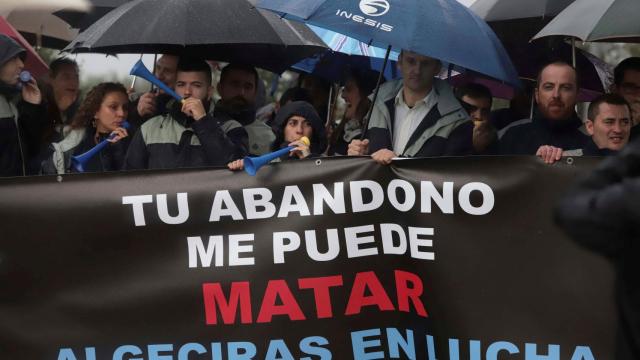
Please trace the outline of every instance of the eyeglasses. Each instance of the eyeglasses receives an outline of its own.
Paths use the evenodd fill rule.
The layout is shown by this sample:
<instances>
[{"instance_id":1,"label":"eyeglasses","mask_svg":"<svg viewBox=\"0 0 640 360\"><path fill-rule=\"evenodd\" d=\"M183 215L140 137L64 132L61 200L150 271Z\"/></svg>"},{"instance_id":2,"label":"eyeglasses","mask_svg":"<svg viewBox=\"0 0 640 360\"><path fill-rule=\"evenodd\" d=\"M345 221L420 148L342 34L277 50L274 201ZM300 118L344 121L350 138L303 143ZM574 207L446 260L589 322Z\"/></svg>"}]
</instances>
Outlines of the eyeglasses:
<instances>
[{"instance_id":1,"label":"eyeglasses","mask_svg":"<svg viewBox=\"0 0 640 360\"><path fill-rule=\"evenodd\" d=\"M623 82L620 86L620 87L623 91L631 93L632 92L636 93L639 92L640 92L640 86L637 85L633 83L627 82Z\"/></svg>"},{"instance_id":2,"label":"eyeglasses","mask_svg":"<svg viewBox=\"0 0 640 360\"><path fill-rule=\"evenodd\" d=\"M478 107L470 104L460 99L461 100L459 100L463 108L470 114L480 109L480 110L481 116L485 116L485 117L490 115L491 111L489 108L483 108L481 109Z\"/></svg>"}]
</instances>

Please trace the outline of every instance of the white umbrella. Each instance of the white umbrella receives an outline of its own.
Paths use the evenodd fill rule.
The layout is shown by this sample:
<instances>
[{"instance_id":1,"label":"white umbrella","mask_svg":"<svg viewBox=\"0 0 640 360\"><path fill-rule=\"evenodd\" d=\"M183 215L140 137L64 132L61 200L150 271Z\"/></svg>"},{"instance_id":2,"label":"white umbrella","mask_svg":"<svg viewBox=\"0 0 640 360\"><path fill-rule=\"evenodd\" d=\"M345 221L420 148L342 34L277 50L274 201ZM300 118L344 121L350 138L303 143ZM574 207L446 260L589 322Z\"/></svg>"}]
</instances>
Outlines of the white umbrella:
<instances>
[{"instance_id":1,"label":"white umbrella","mask_svg":"<svg viewBox=\"0 0 640 360\"><path fill-rule=\"evenodd\" d=\"M549 36L568 36L586 41L631 42L640 42L640 22L638 18L640 11L640 0L577 0L568 7L538 33L533 39Z\"/></svg>"},{"instance_id":2,"label":"white umbrella","mask_svg":"<svg viewBox=\"0 0 640 360\"><path fill-rule=\"evenodd\" d=\"M527 18L553 16L557 14L575 0L476 0L469 8L486 21L496 21Z\"/></svg>"},{"instance_id":3,"label":"white umbrella","mask_svg":"<svg viewBox=\"0 0 640 360\"><path fill-rule=\"evenodd\" d=\"M88 11L90 8L90 3L86 0L0 0L0 16L4 17L11 25L19 31L33 44L40 46L44 44L50 47L61 48L65 46L78 34L77 30L71 28L70 25L59 18L53 15L53 12L66 8L75 9L79 11Z\"/></svg>"}]
</instances>

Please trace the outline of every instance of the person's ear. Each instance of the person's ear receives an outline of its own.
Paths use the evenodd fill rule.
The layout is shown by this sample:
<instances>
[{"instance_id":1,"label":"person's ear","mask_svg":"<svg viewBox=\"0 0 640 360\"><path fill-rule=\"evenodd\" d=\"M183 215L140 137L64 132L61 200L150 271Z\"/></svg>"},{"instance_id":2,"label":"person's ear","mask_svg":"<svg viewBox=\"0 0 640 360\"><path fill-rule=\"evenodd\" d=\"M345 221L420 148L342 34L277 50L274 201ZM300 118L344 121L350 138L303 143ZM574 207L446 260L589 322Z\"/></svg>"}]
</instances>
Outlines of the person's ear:
<instances>
[{"instance_id":1,"label":"person's ear","mask_svg":"<svg viewBox=\"0 0 640 360\"><path fill-rule=\"evenodd\" d=\"M593 136L594 134L594 122L591 120L587 119L585 122L585 126L586 130L590 136Z\"/></svg>"}]
</instances>

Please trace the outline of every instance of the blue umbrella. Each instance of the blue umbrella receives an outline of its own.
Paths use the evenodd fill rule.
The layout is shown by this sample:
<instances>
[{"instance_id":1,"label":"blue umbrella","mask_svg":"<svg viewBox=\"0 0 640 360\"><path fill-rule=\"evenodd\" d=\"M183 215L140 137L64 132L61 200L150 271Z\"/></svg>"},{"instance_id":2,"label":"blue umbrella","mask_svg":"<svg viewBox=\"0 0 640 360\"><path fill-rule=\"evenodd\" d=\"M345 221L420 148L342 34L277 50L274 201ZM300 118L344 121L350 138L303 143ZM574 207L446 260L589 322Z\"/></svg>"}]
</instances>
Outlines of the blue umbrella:
<instances>
[{"instance_id":1,"label":"blue umbrella","mask_svg":"<svg viewBox=\"0 0 640 360\"><path fill-rule=\"evenodd\" d=\"M349 55L370 57L377 58L384 58L386 53L386 49L369 45L346 35L320 27L312 25L307 25L327 45L333 51ZM398 56L398 52L392 52L389 59L397 60Z\"/></svg>"},{"instance_id":2,"label":"blue umbrella","mask_svg":"<svg viewBox=\"0 0 640 360\"><path fill-rule=\"evenodd\" d=\"M333 31L311 25L308 26L328 46L330 50L316 55L310 58L305 59L292 66L292 68L324 78L334 82L339 82L344 79L345 73L351 68L366 68L382 72L386 50L363 43L355 39ZM394 61L388 66L386 67L383 75L388 80L399 77ZM399 54L392 51L389 58L393 61L397 60Z\"/></svg>"},{"instance_id":3,"label":"blue umbrella","mask_svg":"<svg viewBox=\"0 0 640 360\"><path fill-rule=\"evenodd\" d=\"M311 0L301 1L279 0L259 0L256 6L277 12L292 20L302 21L347 35L367 44L385 48L389 46L398 50L403 49L442 60L489 76L514 85L519 85L517 73L507 53L494 33L484 21L463 5L454 0Z\"/></svg>"}]
</instances>

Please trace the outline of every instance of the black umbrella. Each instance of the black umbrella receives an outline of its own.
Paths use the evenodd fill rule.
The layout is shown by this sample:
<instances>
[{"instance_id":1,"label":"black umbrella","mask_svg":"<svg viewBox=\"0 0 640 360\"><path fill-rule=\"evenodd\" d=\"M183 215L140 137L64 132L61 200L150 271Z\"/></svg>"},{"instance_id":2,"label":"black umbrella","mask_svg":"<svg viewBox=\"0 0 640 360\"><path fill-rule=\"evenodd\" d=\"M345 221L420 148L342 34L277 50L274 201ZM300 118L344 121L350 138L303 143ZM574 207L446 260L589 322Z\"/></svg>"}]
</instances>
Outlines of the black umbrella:
<instances>
[{"instance_id":1,"label":"black umbrella","mask_svg":"<svg viewBox=\"0 0 640 360\"><path fill-rule=\"evenodd\" d=\"M327 49L323 42L306 26L290 22L272 13L257 9L248 0L136 0L126 3L111 11L76 37L64 50L72 52L115 53L159 53L194 56L215 60L246 63L279 73L287 69L290 65Z\"/></svg>"},{"instance_id":2,"label":"black umbrella","mask_svg":"<svg viewBox=\"0 0 640 360\"><path fill-rule=\"evenodd\" d=\"M75 9L66 8L55 12L53 14L68 23L73 28L84 30L94 23L99 19L115 8L131 0L90 0L91 6L88 11L82 11Z\"/></svg>"}]
</instances>

